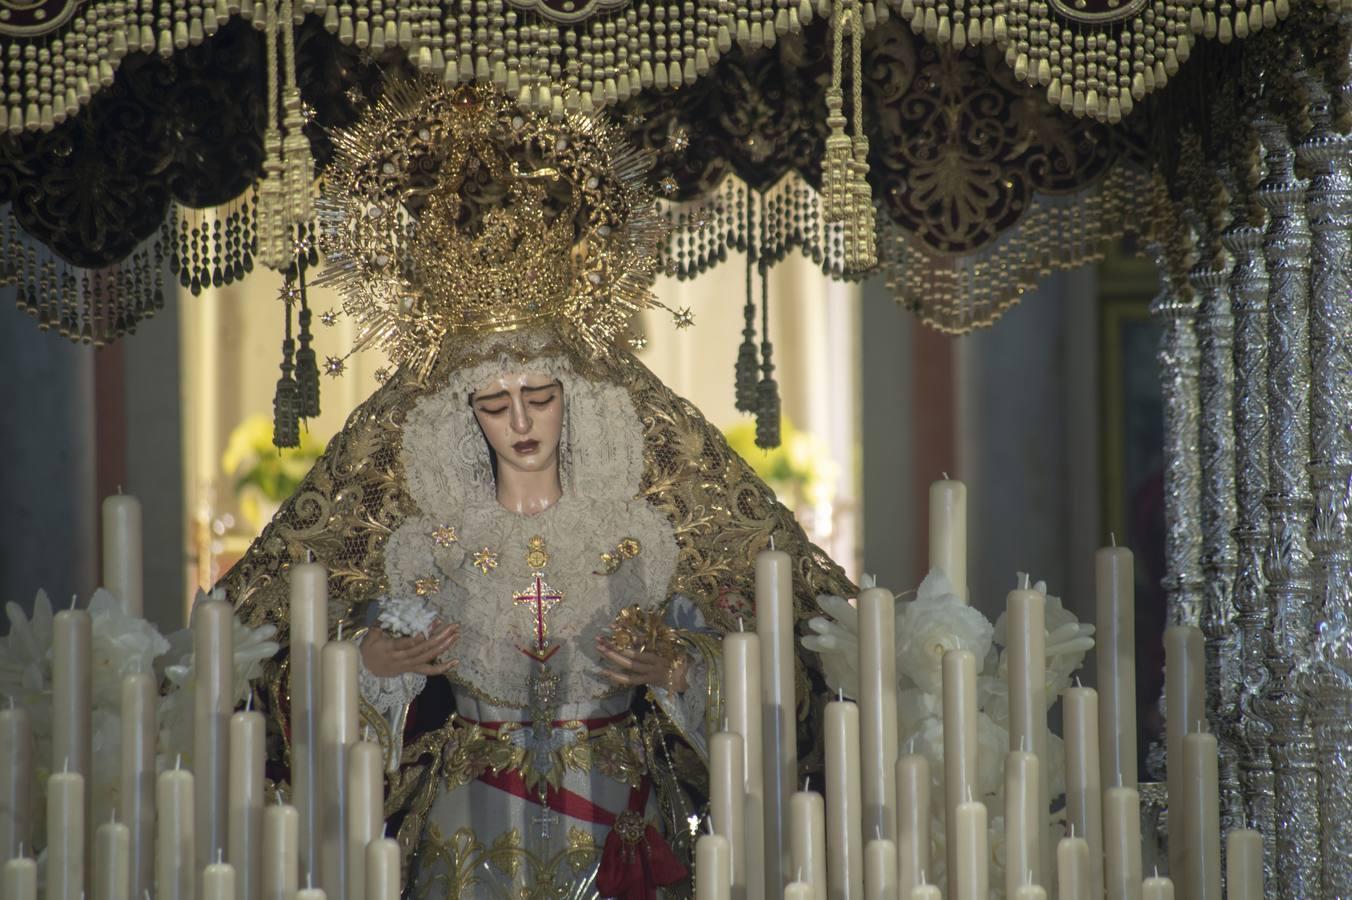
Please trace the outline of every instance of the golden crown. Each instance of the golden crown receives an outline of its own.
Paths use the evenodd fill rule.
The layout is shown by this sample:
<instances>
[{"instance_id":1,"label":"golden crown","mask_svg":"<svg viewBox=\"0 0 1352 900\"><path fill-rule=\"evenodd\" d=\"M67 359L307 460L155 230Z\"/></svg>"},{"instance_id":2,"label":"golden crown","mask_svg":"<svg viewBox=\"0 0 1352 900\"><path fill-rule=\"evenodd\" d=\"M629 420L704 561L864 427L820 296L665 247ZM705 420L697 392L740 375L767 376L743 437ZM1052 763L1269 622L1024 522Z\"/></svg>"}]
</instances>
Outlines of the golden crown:
<instances>
[{"instance_id":1,"label":"golden crown","mask_svg":"<svg viewBox=\"0 0 1352 900\"><path fill-rule=\"evenodd\" d=\"M647 178L653 157L628 145L622 131L599 115L569 114L557 119L521 108L489 86L445 87L438 78L395 78L387 81L383 94L358 124L333 134L335 157L327 174L319 205L322 244L329 265L319 280L342 290L344 309L359 325L355 351L376 343L399 365L411 364L421 378L448 335L504 331L550 320L595 352L619 340L635 312L655 302L651 290L664 231Z\"/></svg>"}]
</instances>

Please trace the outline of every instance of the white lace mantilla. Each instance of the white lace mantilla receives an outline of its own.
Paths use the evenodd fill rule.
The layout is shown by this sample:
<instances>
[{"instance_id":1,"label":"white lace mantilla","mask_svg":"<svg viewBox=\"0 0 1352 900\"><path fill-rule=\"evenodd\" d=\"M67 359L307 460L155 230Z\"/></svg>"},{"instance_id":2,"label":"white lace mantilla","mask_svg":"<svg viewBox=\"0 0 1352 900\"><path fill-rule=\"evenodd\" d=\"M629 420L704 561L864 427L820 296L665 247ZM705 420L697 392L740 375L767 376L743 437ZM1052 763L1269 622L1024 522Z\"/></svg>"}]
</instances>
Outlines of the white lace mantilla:
<instances>
[{"instance_id":1,"label":"white lace mantilla","mask_svg":"<svg viewBox=\"0 0 1352 900\"><path fill-rule=\"evenodd\" d=\"M386 543L385 566L391 595L407 600L421 594L443 621L460 624L461 636L453 652L460 662L449 678L497 705L524 709L530 705L530 677L540 665L521 649L533 647L540 623L533 605L513 598L532 589L535 571L562 598L542 617L551 652L547 664L558 680L556 703L584 703L616 693L616 687L602 677L593 639L628 605L659 606L666 602L679 548L668 519L638 497L643 466L642 427L628 393L619 385L583 380L560 358L542 358L523 363L504 358L455 373L447 387L419 402L407 418L402 453L410 494L421 512L405 520ZM516 370L557 377L564 387L565 417L559 458L565 495L552 507L531 517L507 511L497 503L487 448L468 401L472 392L500 373ZM636 541L640 552L614 568L602 559L627 540ZM538 569L527 562L528 541L543 537L549 563ZM497 562L487 572L476 565L476 555L486 550Z\"/></svg>"}]
</instances>

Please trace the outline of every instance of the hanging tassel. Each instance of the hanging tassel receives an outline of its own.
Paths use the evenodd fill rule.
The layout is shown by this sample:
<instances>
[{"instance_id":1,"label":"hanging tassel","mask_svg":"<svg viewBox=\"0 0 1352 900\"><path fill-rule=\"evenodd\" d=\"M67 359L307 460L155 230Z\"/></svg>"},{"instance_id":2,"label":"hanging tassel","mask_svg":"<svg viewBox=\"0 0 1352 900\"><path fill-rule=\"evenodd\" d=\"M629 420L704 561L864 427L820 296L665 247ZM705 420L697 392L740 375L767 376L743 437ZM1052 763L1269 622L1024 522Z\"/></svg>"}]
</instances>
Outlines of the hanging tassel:
<instances>
[{"instance_id":1,"label":"hanging tassel","mask_svg":"<svg viewBox=\"0 0 1352 900\"><path fill-rule=\"evenodd\" d=\"M279 109L278 60L277 34L278 30L278 15L274 0L267 0L264 28L265 33L267 86L267 124L264 134L264 148L263 177L257 189L258 201L256 216L258 245L257 254L264 264L279 271L284 269L290 262L286 223L283 142Z\"/></svg>"},{"instance_id":2,"label":"hanging tassel","mask_svg":"<svg viewBox=\"0 0 1352 900\"><path fill-rule=\"evenodd\" d=\"M856 11L855 26L852 30L853 158L849 164L850 182L850 213L845 219L845 267L847 271L857 272L874 267L877 261L876 251L875 218L870 185L867 178L869 145L863 122L862 77L862 29L859 25Z\"/></svg>"},{"instance_id":3,"label":"hanging tassel","mask_svg":"<svg viewBox=\"0 0 1352 900\"><path fill-rule=\"evenodd\" d=\"M759 366L755 341L755 320L756 310L752 290L752 275L754 255L750 241L747 253L746 278L746 303L744 309L745 324L742 332L744 339L739 348L735 372L736 398L735 407L739 412L748 413L756 412L757 407L757 386ZM748 214L751 207L748 203Z\"/></svg>"},{"instance_id":4,"label":"hanging tassel","mask_svg":"<svg viewBox=\"0 0 1352 900\"><path fill-rule=\"evenodd\" d=\"M312 336L311 327L312 314L309 308L305 278L307 263L298 258L296 267L300 301L299 326L299 349L296 354L296 380L298 388L299 414L302 418L313 418L320 415L319 377L316 354L311 346Z\"/></svg>"},{"instance_id":5,"label":"hanging tassel","mask_svg":"<svg viewBox=\"0 0 1352 900\"><path fill-rule=\"evenodd\" d=\"M827 138L822 169L822 208L824 221L838 222L848 218L852 205L850 183L851 142L845 130L847 122L843 112L842 62L844 34L853 21L853 0L836 0L832 21L833 31L833 60L832 81L826 93L827 121L830 132Z\"/></svg>"},{"instance_id":6,"label":"hanging tassel","mask_svg":"<svg viewBox=\"0 0 1352 900\"><path fill-rule=\"evenodd\" d=\"M765 450L776 448L781 443L780 424L780 400L777 383L773 378L772 349L768 320L768 268L761 271L762 307L761 380L757 386L756 446Z\"/></svg>"},{"instance_id":7,"label":"hanging tassel","mask_svg":"<svg viewBox=\"0 0 1352 900\"><path fill-rule=\"evenodd\" d=\"M285 337L282 345L283 359L280 367L282 374L277 383L274 399L274 425L273 444L280 448L299 447L299 410L300 400L298 386L292 374L294 368L293 364L294 342L292 338L291 306L286 304Z\"/></svg>"}]
</instances>

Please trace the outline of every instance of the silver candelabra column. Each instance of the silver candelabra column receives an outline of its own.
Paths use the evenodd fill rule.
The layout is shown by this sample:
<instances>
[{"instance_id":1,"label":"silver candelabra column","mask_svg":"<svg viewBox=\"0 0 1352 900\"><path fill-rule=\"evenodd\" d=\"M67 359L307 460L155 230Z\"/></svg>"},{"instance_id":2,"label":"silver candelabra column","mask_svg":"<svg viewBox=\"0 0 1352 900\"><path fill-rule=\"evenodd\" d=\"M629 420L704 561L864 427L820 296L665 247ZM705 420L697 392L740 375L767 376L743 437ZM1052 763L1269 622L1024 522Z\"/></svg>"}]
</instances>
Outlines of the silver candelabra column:
<instances>
[{"instance_id":1,"label":"silver candelabra column","mask_svg":"<svg viewBox=\"0 0 1352 900\"><path fill-rule=\"evenodd\" d=\"M1232 208L1232 222L1222 239L1235 260L1229 284L1234 323L1234 411L1237 525L1234 531L1238 560L1233 597L1238 638L1240 677L1236 729L1240 748L1239 773L1247 821L1263 834L1265 867L1270 867L1274 858L1273 776L1268 741L1271 727L1254 703L1263 693L1268 680L1264 643L1269 622L1264 565L1268 536L1268 518L1265 503L1268 481L1268 352L1267 343L1269 282L1263 251L1264 230L1262 212L1244 201L1237 187ZM1245 184L1247 172L1236 172L1235 185Z\"/></svg>"},{"instance_id":2,"label":"silver candelabra column","mask_svg":"<svg viewBox=\"0 0 1352 900\"><path fill-rule=\"evenodd\" d=\"M1352 489L1352 281L1352 138L1332 131L1328 92L1315 76L1306 82L1312 131L1297 147L1298 158L1312 175L1306 204L1312 236L1311 327L1312 372L1311 423L1312 459L1309 470L1314 497L1313 558L1312 573L1317 627L1316 652L1309 686L1313 729L1321 774L1320 797L1324 866L1323 897L1352 897L1352 737L1352 582L1352 534L1349 529L1349 493Z\"/></svg>"},{"instance_id":3,"label":"silver candelabra column","mask_svg":"<svg viewBox=\"0 0 1352 900\"><path fill-rule=\"evenodd\" d=\"M1312 634L1309 529L1312 506L1307 469L1310 454L1309 259L1310 239L1304 204L1306 183L1294 174L1294 154L1283 123L1267 116L1256 123L1267 154L1268 176L1259 189L1259 200L1271 216L1264 246L1269 271L1269 489L1266 500L1269 517L1270 541L1266 563L1271 624L1266 651L1270 679L1259 702L1264 716L1273 725L1269 740L1274 776L1276 851L1272 887L1278 897L1298 900L1319 896L1321 864L1317 773L1314 746L1301 680Z\"/></svg>"},{"instance_id":4,"label":"silver candelabra column","mask_svg":"<svg viewBox=\"0 0 1352 900\"><path fill-rule=\"evenodd\" d=\"M1233 316L1227 288L1229 268L1224 252L1219 250L1219 223L1206 223L1200 245L1206 248L1206 258L1190 272L1190 281L1200 300L1196 329L1200 354L1199 383L1201 417L1199 431L1202 463L1201 516L1203 542L1201 564L1205 586L1201 624L1205 635L1208 719L1219 740L1222 828L1227 831L1243 818L1233 727L1239 682L1232 596L1237 563L1237 546L1233 534L1237 519L1235 484Z\"/></svg>"},{"instance_id":5,"label":"silver candelabra column","mask_svg":"<svg viewBox=\"0 0 1352 900\"><path fill-rule=\"evenodd\" d=\"M1201 625L1202 586L1201 563L1201 460L1196 450L1199 440L1199 353L1194 325L1199 305L1191 292L1175 283L1167 257L1167 247L1157 241L1150 246L1160 275L1160 291L1151 304L1151 314L1160 319L1164 330L1158 355L1164 410L1164 441L1165 553L1166 574L1163 582L1167 595L1168 624Z\"/></svg>"}]
</instances>

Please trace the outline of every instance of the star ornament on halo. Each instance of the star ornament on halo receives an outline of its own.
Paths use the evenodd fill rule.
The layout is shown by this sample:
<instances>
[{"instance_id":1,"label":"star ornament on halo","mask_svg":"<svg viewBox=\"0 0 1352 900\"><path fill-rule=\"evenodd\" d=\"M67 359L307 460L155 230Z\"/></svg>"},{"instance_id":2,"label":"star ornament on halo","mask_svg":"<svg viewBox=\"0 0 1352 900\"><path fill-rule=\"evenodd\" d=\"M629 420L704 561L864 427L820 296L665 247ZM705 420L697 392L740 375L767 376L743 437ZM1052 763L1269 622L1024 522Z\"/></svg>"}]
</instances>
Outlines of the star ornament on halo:
<instances>
[{"instance_id":1,"label":"star ornament on halo","mask_svg":"<svg viewBox=\"0 0 1352 900\"><path fill-rule=\"evenodd\" d=\"M345 361L341 358L333 356L326 357L324 365L326 374L332 377L340 377L345 371Z\"/></svg>"},{"instance_id":2,"label":"star ornament on halo","mask_svg":"<svg viewBox=\"0 0 1352 900\"><path fill-rule=\"evenodd\" d=\"M294 282L288 281L279 289L278 298L289 306L299 301L301 294L299 287Z\"/></svg>"},{"instance_id":3,"label":"star ornament on halo","mask_svg":"<svg viewBox=\"0 0 1352 900\"><path fill-rule=\"evenodd\" d=\"M679 185L674 177L668 175L661 179L659 183L659 188L665 196L674 196L679 189Z\"/></svg>"},{"instance_id":4,"label":"star ornament on halo","mask_svg":"<svg viewBox=\"0 0 1352 900\"><path fill-rule=\"evenodd\" d=\"M667 147L672 151L679 153L688 148L689 144L689 135L686 129L682 128L676 128L669 134Z\"/></svg>"},{"instance_id":5,"label":"star ornament on halo","mask_svg":"<svg viewBox=\"0 0 1352 900\"><path fill-rule=\"evenodd\" d=\"M688 306L675 311L673 315L675 326L679 329L685 329L691 327L694 323L693 313Z\"/></svg>"},{"instance_id":6,"label":"star ornament on halo","mask_svg":"<svg viewBox=\"0 0 1352 900\"><path fill-rule=\"evenodd\" d=\"M328 309L320 314L320 322L325 326L332 327L336 324L338 317L338 313L332 309Z\"/></svg>"}]
</instances>

